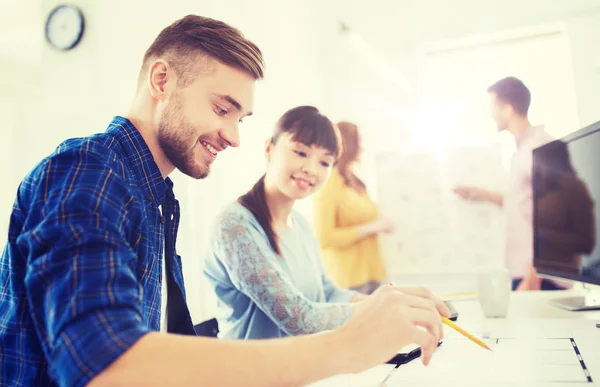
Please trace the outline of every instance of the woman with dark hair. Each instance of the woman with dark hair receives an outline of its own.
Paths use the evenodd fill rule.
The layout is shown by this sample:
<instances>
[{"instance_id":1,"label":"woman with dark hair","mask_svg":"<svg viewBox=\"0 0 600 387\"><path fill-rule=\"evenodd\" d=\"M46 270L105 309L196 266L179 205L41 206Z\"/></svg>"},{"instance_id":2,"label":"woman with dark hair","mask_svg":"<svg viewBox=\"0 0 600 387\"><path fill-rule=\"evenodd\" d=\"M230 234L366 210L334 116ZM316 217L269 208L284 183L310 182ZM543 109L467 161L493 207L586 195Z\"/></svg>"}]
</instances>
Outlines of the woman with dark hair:
<instances>
[{"instance_id":1,"label":"woman with dark hair","mask_svg":"<svg viewBox=\"0 0 600 387\"><path fill-rule=\"evenodd\" d=\"M594 210L595 204L586 185L578 176L572 164L567 144L560 140L556 140L538 151L533 170L534 202L537 241L536 268L574 275L580 274L582 255L590 255L596 246L596 235ZM535 276L535 270L531 269L519 285L523 284L523 289L538 290L560 290L571 285L566 283L550 283L548 279L540 279Z\"/></svg>"},{"instance_id":2,"label":"woman with dark hair","mask_svg":"<svg viewBox=\"0 0 600 387\"><path fill-rule=\"evenodd\" d=\"M279 120L272 136L266 143L267 170L250 191L229 206L220 217L211 244L204 271L218 299L218 321L221 338L246 339L257 339L316 333L339 327L354 313L367 305L365 295L336 287L326 274L321 261L319 245L307 221L293 207L296 200L305 198L317 191L328 178L340 151L339 132L330 120L313 107L301 106L288 111ZM441 301L422 288L397 289L402 292L433 300L439 312L449 314ZM382 287L380 291L385 293L390 287ZM432 304L424 302L421 306Z\"/></svg>"},{"instance_id":3,"label":"woman with dark hair","mask_svg":"<svg viewBox=\"0 0 600 387\"><path fill-rule=\"evenodd\" d=\"M315 224L317 236L323 250L323 259L328 273L337 285L369 294L379 287L386 275L377 237L379 233L390 233L393 229L392 223L380 216L376 205L368 195L365 184L353 171L360 158L360 138L357 126L349 122L339 122L337 125L341 135L343 146L343 152L329 180L315 197Z\"/></svg>"},{"instance_id":4,"label":"woman with dark hair","mask_svg":"<svg viewBox=\"0 0 600 387\"><path fill-rule=\"evenodd\" d=\"M329 119L312 106L301 106L288 111L280 119L271 138L267 141L265 152L268 163L267 170L250 191L228 207L219 219L204 272L218 297L220 338L265 338L318 332L338 327L348 318L351 310L347 305L358 293L337 288L326 275L322 265L318 244L306 219L293 209L295 201L310 196L326 181L340 151L339 133Z\"/></svg>"}]
</instances>

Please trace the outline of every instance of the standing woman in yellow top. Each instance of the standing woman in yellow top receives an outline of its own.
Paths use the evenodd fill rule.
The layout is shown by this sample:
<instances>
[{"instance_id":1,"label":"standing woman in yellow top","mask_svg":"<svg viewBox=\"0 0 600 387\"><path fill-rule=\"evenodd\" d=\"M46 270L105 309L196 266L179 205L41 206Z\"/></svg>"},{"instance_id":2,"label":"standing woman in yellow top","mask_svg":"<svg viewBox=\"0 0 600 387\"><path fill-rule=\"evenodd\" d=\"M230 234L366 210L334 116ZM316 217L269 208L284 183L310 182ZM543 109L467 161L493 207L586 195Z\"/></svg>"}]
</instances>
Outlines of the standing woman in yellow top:
<instances>
[{"instance_id":1,"label":"standing woman in yellow top","mask_svg":"<svg viewBox=\"0 0 600 387\"><path fill-rule=\"evenodd\" d=\"M386 273L378 242L378 233L390 233L394 228L389 221L380 217L375 203L370 199L364 183L354 174L353 169L359 162L360 150L360 140L357 126L348 122L339 122L338 127L342 138L343 152L328 181L315 197L315 228L323 253L323 259L327 272L338 286L359 291L366 294L372 293L384 280Z\"/></svg>"}]
</instances>

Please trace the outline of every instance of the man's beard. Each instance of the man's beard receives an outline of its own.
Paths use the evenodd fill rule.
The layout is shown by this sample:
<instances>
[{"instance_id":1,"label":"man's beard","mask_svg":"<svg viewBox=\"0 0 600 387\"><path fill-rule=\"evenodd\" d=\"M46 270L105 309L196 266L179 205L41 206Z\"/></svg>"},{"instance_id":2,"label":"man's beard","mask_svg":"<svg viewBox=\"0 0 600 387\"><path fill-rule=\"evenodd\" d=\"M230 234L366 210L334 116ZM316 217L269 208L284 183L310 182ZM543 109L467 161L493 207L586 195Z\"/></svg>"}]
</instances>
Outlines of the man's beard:
<instances>
[{"instance_id":1,"label":"man's beard","mask_svg":"<svg viewBox=\"0 0 600 387\"><path fill-rule=\"evenodd\" d=\"M208 165L197 164L194 159L194 147L188 148L189 139L193 136L194 130L190 125L182 121L181 116L181 105L179 99L176 96L166 109L158 127L158 140L159 144L169 161L179 170L183 173L196 179L202 179L208 176L209 170Z\"/></svg>"}]
</instances>

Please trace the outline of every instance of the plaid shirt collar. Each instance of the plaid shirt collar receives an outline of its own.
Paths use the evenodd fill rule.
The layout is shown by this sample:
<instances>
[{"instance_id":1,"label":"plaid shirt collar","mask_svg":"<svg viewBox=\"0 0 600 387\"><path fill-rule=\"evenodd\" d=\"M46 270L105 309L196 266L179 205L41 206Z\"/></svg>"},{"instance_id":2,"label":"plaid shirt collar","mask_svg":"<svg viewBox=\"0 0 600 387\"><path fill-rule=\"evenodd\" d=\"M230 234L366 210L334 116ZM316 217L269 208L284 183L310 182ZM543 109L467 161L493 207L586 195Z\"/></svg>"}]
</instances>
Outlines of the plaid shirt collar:
<instances>
[{"instance_id":1,"label":"plaid shirt collar","mask_svg":"<svg viewBox=\"0 0 600 387\"><path fill-rule=\"evenodd\" d=\"M126 118L119 116L115 116L108 127L107 132L114 134L129 162L131 168L138 176L143 183L144 194L148 200L156 202L160 205L164 205L167 191L172 192L173 188L173 181L169 178L164 179L158 167L150 150L142 136L135 126Z\"/></svg>"}]
</instances>

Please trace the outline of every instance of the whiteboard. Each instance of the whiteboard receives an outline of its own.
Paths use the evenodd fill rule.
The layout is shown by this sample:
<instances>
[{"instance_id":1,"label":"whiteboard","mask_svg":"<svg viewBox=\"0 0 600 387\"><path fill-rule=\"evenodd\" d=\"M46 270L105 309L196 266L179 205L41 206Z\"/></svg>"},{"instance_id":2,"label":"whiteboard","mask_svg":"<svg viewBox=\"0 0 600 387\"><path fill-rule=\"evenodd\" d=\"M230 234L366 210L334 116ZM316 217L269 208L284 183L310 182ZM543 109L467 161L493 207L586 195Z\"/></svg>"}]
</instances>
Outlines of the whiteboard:
<instances>
[{"instance_id":1,"label":"whiteboard","mask_svg":"<svg viewBox=\"0 0 600 387\"><path fill-rule=\"evenodd\" d=\"M561 28L553 27L551 31L524 34L504 32L489 40L473 37L473 43L461 46L449 41L432 49L423 49L420 58L419 104L413 113L410 133L402 138L407 150L381 151L377 156L378 178L378 198L382 212L396 224L396 232L381 239L390 279L402 278L406 273L473 273L489 266L504 266L505 236L505 220L501 208L491 204L465 202L452 192L454 184L468 184L503 192L507 186L507 172L515 147L514 137L507 133L499 133L490 116L487 88L502 77L513 76L521 78L532 91L530 118L534 125L543 124L550 135L560 137L578 128L577 108L567 33Z\"/></svg>"},{"instance_id":2,"label":"whiteboard","mask_svg":"<svg viewBox=\"0 0 600 387\"><path fill-rule=\"evenodd\" d=\"M419 151L397 154L390 152L378 154L376 158L378 175L378 201L382 215L390 219L395 225L394 233L380 237L390 278L398 278L407 273L454 273L475 272L485 268L502 266L504 262L504 216L501 209L494 204L466 202L451 191L456 184L474 185L501 192L506 180L506 174L502 166L500 147L496 146L470 146L449 148L440 153Z\"/></svg>"}]
</instances>

